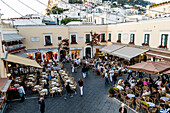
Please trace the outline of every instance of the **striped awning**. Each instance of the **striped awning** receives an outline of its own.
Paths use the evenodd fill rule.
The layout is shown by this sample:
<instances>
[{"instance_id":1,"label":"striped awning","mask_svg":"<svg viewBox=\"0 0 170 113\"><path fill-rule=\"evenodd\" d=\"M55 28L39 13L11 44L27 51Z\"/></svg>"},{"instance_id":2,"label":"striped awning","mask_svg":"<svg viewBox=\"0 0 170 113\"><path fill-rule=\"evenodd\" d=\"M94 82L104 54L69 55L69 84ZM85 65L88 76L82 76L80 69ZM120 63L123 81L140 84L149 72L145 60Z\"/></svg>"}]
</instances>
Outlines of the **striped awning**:
<instances>
[{"instance_id":1,"label":"striped awning","mask_svg":"<svg viewBox=\"0 0 170 113\"><path fill-rule=\"evenodd\" d=\"M170 53L168 53L157 51L153 51L151 50L145 53L147 54L145 55L158 58L163 59L170 61Z\"/></svg>"},{"instance_id":2,"label":"striped awning","mask_svg":"<svg viewBox=\"0 0 170 113\"><path fill-rule=\"evenodd\" d=\"M106 46L99 50L105 53L110 53L119 49L123 47L124 47L124 45L119 45L113 44Z\"/></svg>"},{"instance_id":3,"label":"striped awning","mask_svg":"<svg viewBox=\"0 0 170 113\"><path fill-rule=\"evenodd\" d=\"M121 58L123 58L127 60L129 60L139 55L148 51L147 49L143 49L131 47L124 47L122 48L121 48L113 52L111 52L112 55L117 56Z\"/></svg>"},{"instance_id":4,"label":"striped awning","mask_svg":"<svg viewBox=\"0 0 170 113\"><path fill-rule=\"evenodd\" d=\"M17 34L3 34L4 41L8 42L13 41L17 41L26 39L22 36Z\"/></svg>"}]
</instances>

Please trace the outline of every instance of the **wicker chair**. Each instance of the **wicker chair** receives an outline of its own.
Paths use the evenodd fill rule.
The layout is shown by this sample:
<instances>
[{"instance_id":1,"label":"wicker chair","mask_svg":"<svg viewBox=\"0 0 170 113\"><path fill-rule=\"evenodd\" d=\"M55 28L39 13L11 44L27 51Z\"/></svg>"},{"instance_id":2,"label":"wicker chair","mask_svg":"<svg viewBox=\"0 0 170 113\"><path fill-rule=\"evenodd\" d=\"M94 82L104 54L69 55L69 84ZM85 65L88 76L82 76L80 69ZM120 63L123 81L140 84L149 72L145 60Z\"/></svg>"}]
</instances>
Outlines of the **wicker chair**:
<instances>
[{"instance_id":1,"label":"wicker chair","mask_svg":"<svg viewBox=\"0 0 170 113\"><path fill-rule=\"evenodd\" d=\"M141 110L141 99L140 98L136 98L136 107L135 111L137 111L139 109L140 112Z\"/></svg>"},{"instance_id":2,"label":"wicker chair","mask_svg":"<svg viewBox=\"0 0 170 113\"><path fill-rule=\"evenodd\" d=\"M131 105L133 109L134 107L134 103L133 105L134 101L134 98L130 98L132 99L128 99L127 98L126 103L128 105L128 109Z\"/></svg>"}]
</instances>

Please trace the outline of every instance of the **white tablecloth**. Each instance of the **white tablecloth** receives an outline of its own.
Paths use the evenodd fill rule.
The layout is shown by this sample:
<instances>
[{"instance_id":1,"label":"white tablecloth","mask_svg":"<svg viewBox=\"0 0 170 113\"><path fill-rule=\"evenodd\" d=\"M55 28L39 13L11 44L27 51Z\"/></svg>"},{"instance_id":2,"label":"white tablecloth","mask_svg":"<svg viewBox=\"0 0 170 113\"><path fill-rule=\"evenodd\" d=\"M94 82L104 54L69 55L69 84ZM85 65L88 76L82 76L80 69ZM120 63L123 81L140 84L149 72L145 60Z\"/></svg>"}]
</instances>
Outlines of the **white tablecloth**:
<instances>
[{"instance_id":1,"label":"white tablecloth","mask_svg":"<svg viewBox=\"0 0 170 113\"><path fill-rule=\"evenodd\" d=\"M149 107L155 107L155 104L151 102L147 102L149 105Z\"/></svg>"},{"instance_id":2,"label":"white tablecloth","mask_svg":"<svg viewBox=\"0 0 170 113\"><path fill-rule=\"evenodd\" d=\"M134 98L136 96L133 94L128 94L126 95L130 98Z\"/></svg>"},{"instance_id":3,"label":"white tablecloth","mask_svg":"<svg viewBox=\"0 0 170 113\"><path fill-rule=\"evenodd\" d=\"M48 90L47 89L43 89L39 92L43 92L47 95L48 94Z\"/></svg>"},{"instance_id":4,"label":"white tablecloth","mask_svg":"<svg viewBox=\"0 0 170 113\"><path fill-rule=\"evenodd\" d=\"M167 101L169 101L170 99L169 97L161 97L160 99L166 102Z\"/></svg>"},{"instance_id":5,"label":"white tablecloth","mask_svg":"<svg viewBox=\"0 0 170 113\"><path fill-rule=\"evenodd\" d=\"M35 85L34 88L39 88L41 86L39 85Z\"/></svg>"}]
</instances>

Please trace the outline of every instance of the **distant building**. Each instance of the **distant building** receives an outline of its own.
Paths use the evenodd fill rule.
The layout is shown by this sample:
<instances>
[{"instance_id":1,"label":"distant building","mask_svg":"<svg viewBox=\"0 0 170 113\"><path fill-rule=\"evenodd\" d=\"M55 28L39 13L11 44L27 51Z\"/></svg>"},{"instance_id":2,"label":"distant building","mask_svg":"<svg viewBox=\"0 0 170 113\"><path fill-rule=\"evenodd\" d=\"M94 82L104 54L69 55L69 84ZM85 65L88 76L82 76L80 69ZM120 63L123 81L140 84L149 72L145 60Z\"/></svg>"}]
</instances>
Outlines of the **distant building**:
<instances>
[{"instance_id":1,"label":"distant building","mask_svg":"<svg viewBox=\"0 0 170 113\"><path fill-rule=\"evenodd\" d=\"M170 16L170 1L166 3L155 4L150 6L146 13L146 15L152 18L166 17Z\"/></svg>"}]
</instances>

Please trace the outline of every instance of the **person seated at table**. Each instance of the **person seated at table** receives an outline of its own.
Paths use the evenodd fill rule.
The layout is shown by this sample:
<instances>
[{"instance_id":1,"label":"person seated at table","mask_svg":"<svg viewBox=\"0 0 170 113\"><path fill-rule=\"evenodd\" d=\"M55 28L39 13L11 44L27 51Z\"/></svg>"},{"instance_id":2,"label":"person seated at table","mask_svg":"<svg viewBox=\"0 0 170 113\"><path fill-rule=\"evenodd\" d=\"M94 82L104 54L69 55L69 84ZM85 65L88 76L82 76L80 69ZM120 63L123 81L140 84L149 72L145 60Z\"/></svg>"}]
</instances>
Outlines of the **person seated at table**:
<instances>
[{"instance_id":1,"label":"person seated at table","mask_svg":"<svg viewBox=\"0 0 170 113\"><path fill-rule=\"evenodd\" d=\"M130 82L129 84L128 80L124 80L126 81L124 83L126 88L126 86L130 87Z\"/></svg>"},{"instance_id":2,"label":"person seated at table","mask_svg":"<svg viewBox=\"0 0 170 113\"><path fill-rule=\"evenodd\" d=\"M169 85L170 86L168 81L166 79L165 86L165 87L169 89Z\"/></svg>"},{"instance_id":3,"label":"person seated at table","mask_svg":"<svg viewBox=\"0 0 170 113\"><path fill-rule=\"evenodd\" d=\"M160 109L159 113L167 113L167 109L166 109L164 104L160 104Z\"/></svg>"},{"instance_id":4,"label":"person seated at table","mask_svg":"<svg viewBox=\"0 0 170 113\"><path fill-rule=\"evenodd\" d=\"M130 89L129 86L125 86L125 91L129 89Z\"/></svg>"},{"instance_id":5,"label":"person seated at table","mask_svg":"<svg viewBox=\"0 0 170 113\"><path fill-rule=\"evenodd\" d=\"M159 92L164 93L166 92L166 88L162 83L161 86L158 88L160 89Z\"/></svg>"},{"instance_id":6,"label":"person seated at table","mask_svg":"<svg viewBox=\"0 0 170 113\"><path fill-rule=\"evenodd\" d=\"M162 82L161 78L159 78L155 83L155 84L157 87L157 88L161 86Z\"/></svg>"},{"instance_id":7,"label":"person seated at table","mask_svg":"<svg viewBox=\"0 0 170 113\"><path fill-rule=\"evenodd\" d=\"M143 83L144 86L146 86L150 85L150 82L149 84L148 79L145 79L145 81Z\"/></svg>"},{"instance_id":8,"label":"person seated at table","mask_svg":"<svg viewBox=\"0 0 170 113\"><path fill-rule=\"evenodd\" d=\"M119 84L115 87L119 89L119 91L124 90L124 88Z\"/></svg>"},{"instance_id":9,"label":"person seated at table","mask_svg":"<svg viewBox=\"0 0 170 113\"><path fill-rule=\"evenodd\" d=\"M134 81L134 78L132 76L131 79L130 78L129 82L131 85L132 81Z\"/></svg>"},{"instance_id":10,"label":"person seated at table","mask_svg":"<svg viewBox=\"0 0 170 113\"><path fill-rule=\"evenodd\" d=\"M54 74L54 70L52 68L51 72L51 76L53 79L55 75Z\"/></svg>"},{"instance_id":11,"label":"person seated at table","mask_svg":"<svg viewBox=\"0 0 170 113\"><path fill-rule=\"evenodd\" d=\"M129 88L133 89L135 86L136 84L134 79L131 84L131 87Z\"/></svg>"},{"instance_id":12,"label":"person seated at table","mask_svg":"<svg viewBox=\"0 0 170 113\"><path fill-rule=\"evenodd\" d=\"M143 85L143 81L142 83L141 78L138 79L140 80L137 80L136 86L142 86Z\"/></svg>"},{"instance_id":13,"label":"person seated at table","mask_svg":"<svg viewBox=\"0 0 170 113\"><path fill-rule=\"evenodd\" d=\"M144 90L143 95L142 93L143 96L150 95L152 93L148 90Z\"/></svg>"},{"instance_id":14,"label":"person seated at table","mask_svg":"<svg viewBox=\"0 0 170 113\"><path fill-rule=\"evenodd\" d=\"M126 86L124 84L124 80L123 79L119 79L118 84L122 86Z\"/></svg>"}]
</instances>

